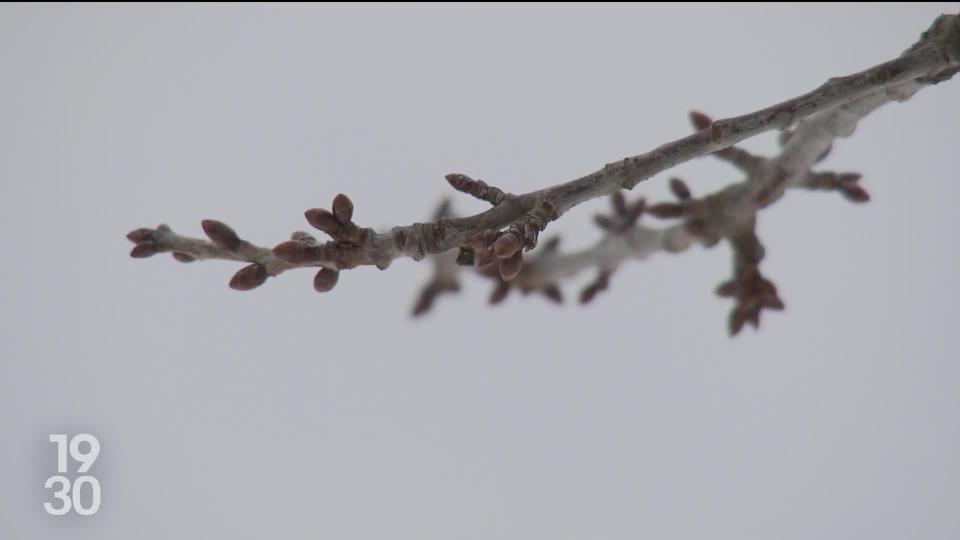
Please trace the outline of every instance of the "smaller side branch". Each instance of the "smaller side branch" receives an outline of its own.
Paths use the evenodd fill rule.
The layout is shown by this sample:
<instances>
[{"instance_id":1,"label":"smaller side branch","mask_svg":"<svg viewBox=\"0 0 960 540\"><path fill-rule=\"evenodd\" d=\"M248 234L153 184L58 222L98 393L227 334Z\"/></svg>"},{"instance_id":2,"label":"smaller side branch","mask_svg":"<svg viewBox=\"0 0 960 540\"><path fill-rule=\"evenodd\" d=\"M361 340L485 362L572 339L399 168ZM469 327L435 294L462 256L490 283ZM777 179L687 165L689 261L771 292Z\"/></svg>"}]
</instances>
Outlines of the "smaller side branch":
<instances>
[{"instance_id":1,"label":"smaller side branch","mask_svg":"<svg viewBox=\"0 0 960 540\"><path fill-rule=\"evenodd\" d=\"M746 323L755 328L759 327L761 311L765 309L783 311L784 305L777 292L775 285L761 274L759 266L766 252L755 232L755 221L741 232L729 238L734 255L734 265L733 278L721 284L716 291L720 297L733 297L737 302L729 316L729 330L731 335L737 335Z\"/></svg>"},{"instance_id":2,"label":"smaller side branch","mask_svg":"<svg viewBox=\"0 0 960 540\"><path fill-rule=\"evenodd\" d=\"M452 173L445 176L449 184L455 189L460 192L468 194L476 198L487 202L494 206L500 204L507 195L507 194L498 188L487 184L481 180L475 180L463 174L456 173Z\"/></svg>"}]
</instances>

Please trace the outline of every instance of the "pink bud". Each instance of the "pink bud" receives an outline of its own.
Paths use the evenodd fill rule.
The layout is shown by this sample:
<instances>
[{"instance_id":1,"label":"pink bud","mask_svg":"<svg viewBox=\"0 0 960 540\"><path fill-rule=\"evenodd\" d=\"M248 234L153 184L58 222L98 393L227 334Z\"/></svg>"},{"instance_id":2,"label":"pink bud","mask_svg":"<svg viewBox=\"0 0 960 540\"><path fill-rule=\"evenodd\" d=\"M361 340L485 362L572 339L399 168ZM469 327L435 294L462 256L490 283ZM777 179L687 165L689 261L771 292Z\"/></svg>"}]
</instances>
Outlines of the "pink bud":
<instances>
[{"instance_id":1,"label":"pink bud","mask_svg":"<svg viewBox=\"0 0 960 540\"><path fill-rule=\"evenodd\" d=\"M686 213L686 209L682 204L668 203L659 203L646 208L646 212L660 218L669 218L680 217Z\"/></svg>"},{"instance_id":2,"label":"pink bud","mask_svg":"<svg viewBox=\"0 0 960 540\"><path fill-rule=\"evenodd\" d=\"M550 285L543 288L542 291L545 296L554 303L561 304L563 303L563 298L562 291L555 285Z\"/></svg>"},{"instance_id":3,"label":"pink bud","mask_svg":"<svg viewBox=\"0 0 960 540\"><path fill-rule=\"evenodd\" d=\"M625 222L632 226L646 210L646 200L641 198L637 200L627 208Z\"/></svg>"},{"instance_id":4,"label":"pink bud","mask_svg":"<svg viewBox=\"0 0 960 540\"><path fill-rule=\"evenodd\" d=\"M589 285L584 288L581 292L579 300L581 304L586 304L592 301L600 289L594 285Z\"/></svg>"},{"instance_id":5,"label":"pink bud","mask_svg":"<svg viewBox=\"0 0 960 540\"><path fill-rule=\"evenodd\" d=\"M474 184L474 180L465 175L457 173L446 174L445 178L452 187L458 191L466 191Z\"/></svg>"},{"instance_id":6,"label":"pink bud","mask_svg":"<svg viewBox=\"0 0 960 540\"><path fill-rule=\"evenodd\" d=\"M324 232L334 238L340 229L338 221L332 213L325 209L316 208L305 211L305 216L310 225Z\"/></svg>"},{"instance_id":7,"label":"pink bud","mask_svg":"<svg viewBox=\"0 0 960 540\"><path fill-rule=\"evenodd\" d=\"M334 199L332 205L333 214L337 221L342 224L347 224L351 222L354 208L352 201L345 194L338 194Z\"/></svg>"},{"instance_id":8,"label":"pink bud","mask_svg":"<svg viewBox=\"0 0 960 540\"><path fill-rule=\"evenodd\" d=\"M670 178L670 189L677 199L684 201L689 200L692 196L691 191L684 181L679 178Z\"/></svg>"},{"instance_id":9,"label":"pink bud","mask_svg":"<svg viewBox=\"0 0 960 540\"><path fill-rule=\"evenodd\" d=\"M504 300L511 290L511 284L504 282L499 282L492 292L489 298L489 303L495 305L500 303Z\"/></svg>"},{"instance_id":10,"label":"pink bud","mask_svg":"<svg viewBox=\"0 0 960 540\"><path fill-rule=\"evenodd\" d=\"M502 259L508 258L521 249L522 246L520 240L512 233L506 233L499 237L493 244L493 253L495 257Z\"/></svg>"},{"instance_id":11,"label":"pink bud","mask_svg":"<svg viewBox=\"0 0 960 540\"><path fill-rule=\"evenodd\" d=\"M601 229L605 230L609 230L613 228L613 223L609 217L601 214L594 215L594 221Z\"/></svg>"},{"instance_id":12,"label":"pink bud","mask_svg":"<svg viewBox=\"0 0 960 540\"><path fill-rule=\"evenodd\" d=\"M232 278L229 284L230 287L236 290L244 291L256 288L264 283L267 277L266 268L261 264L255 263L247 266L238 271Z\"/></svg>"},{"instance_id":13,"label":"pink bud","mask_svg":"<svg viewBox=\"0 0 960 540\"><path fill-rule=\"evenodd\" d=\"M726 281L718 286L715 292L718 296L723 297L730 297L736 294L738 286L735 281Z\"/></svg>"},{"instance_id":14,"label":"pink bud","mask_svg":"<svg viewBox=\"0 0 960 540\"><path fill-rule=\"evenodd\" d=\"M843 185L842 192L845 197L852 202L857 203L864 203L869 201L870 199L869 193L859 185L854 183Z\"/></svg>"},{"instance_id":15,"label":"pink bud","mask_svg":"<svg viewBox=\"0 0 960 540\"><path fill-rule=\"evenodd\" d=\"M764 307L774 310L779 311L784 309L785 305L779 297L775 295L762 295L761 298L761 302Z\"/></svg>"},{"instance_id":16,"label":"pink bud","mask_svg":"<svg viewBox=\"0 0 960 540\"><path fill-rule=\"evenodd\" d=\"M473 263L476 268L482 268L492 264L497 261L497 260L489 249L483 248L485 249L474 251L474 259Z\"/></svg>"},{"instance_id":17,"label":"pink bud","mask_svg":"<svg viewBox=\"0 0 960 540\"><path fill-rule=\"evenodd\" d=\"M475 250L479 251L488 249L492 241L488 231L484 230L473 234L467 241L469 246Z\"/></svg>"},{"instance_id":18,"label":"pink bud","mask_svg":"<svg viewBox=\"0 0 960 540\"><path fill-rule=\"evenodd\" d=\"M740 313L736 310L731 312L729 320L729 332L731 336L736 336L742 329L746 320L744 315Z\"/></svg>"},{"instance_id":19,"label":"pink bud","mask_svg":"<svg viewBox=\"0 0 960 540\"><path fill-rule=\"evenodd\" d=\"M316 238L306 232L302 231L296 231L291 234L291 240L304 242L308 244L316 244Z\"/></svg>"},{"instance_id":20,"label":"pink bud","mask_svg":"<svg viewBox=\"0 0 960 540\"><path fill-rule=\"evenodd\" d=\"M143 242L151 240L154 230L147 228L139 228L127 234L126 238L132 242L137 243Z\"/></svg>"},{"instance_id":21,"label":"pink bud","mask_svg":"<svg viewBox=\"0 0 960 540\"><path fill-rule=\"evenodd\" d=\"M714 121L707 115L703 113L696 111L692 111L689 113L689 117L691 124L699 131L708 128Z\"/></svg>"},{"instance_id":22,"label":"pink bud","mask_svg":"<svg viewBox=\"0 0 960 540\"><path fill-rule=\"evenodd\" d=\"M323 268L316 273L314 280L314 287L317 292L327 292L333 289L336 284L337 284L339 276L339 271L327 268Z\"/></svg>"},{"instance_id":23,"label":"pink bud","mask_svg":"<svg viewBox=\"0 0 960 540\"><path fill-rule=\"evenodd\" d=\"M522 267L522 252L518 251L508 258L501 260L499 268L501 277L506 281L509 281L518 275Z\"/></svg>"},{"instance_id":24,"label":"pink bud","mask_svg":"<svg viewBox=\"0 0 960 540\"><path fill-rule=\"evenodd\" d=\"M173 252L172 255L176 260L183 263L187 263L194 262L196 258L186 253L180 252Z\"/></svg>"},{"instance_id":25,"label":"pink bud","mask_svg":"<svg viewBox=\"0 0 960 540\"><path fill-rule=\"evenodd\" d=\"M611 195L611 204L613 208L616 213L621 215L625 214L627 210L627 206L625 197L622 190L618 190Z\"/></svg>"},{"instance_id":26,"label":"pink bud","mask_svg":"<svg viewBox=\"0 0 960 540\"><path fill-rule=\"evenodd\" d=\"M152 242L143 242L135 245L130 252L130 256L134 258L147 258L159 252L158 246Z\"/></svg>"},{"instance_id":27,"label":"pink bud","mask_svg":"<svg viewBox=\"0 0 960 540\"><path fill-rule=\"evenodd\" d=\"M202 221L202 226L207 236L217 245L230 251L235 251L241 246L241 240L235 231L227 225L219 221L207 219Z\"/></svg>"}]
</instances>

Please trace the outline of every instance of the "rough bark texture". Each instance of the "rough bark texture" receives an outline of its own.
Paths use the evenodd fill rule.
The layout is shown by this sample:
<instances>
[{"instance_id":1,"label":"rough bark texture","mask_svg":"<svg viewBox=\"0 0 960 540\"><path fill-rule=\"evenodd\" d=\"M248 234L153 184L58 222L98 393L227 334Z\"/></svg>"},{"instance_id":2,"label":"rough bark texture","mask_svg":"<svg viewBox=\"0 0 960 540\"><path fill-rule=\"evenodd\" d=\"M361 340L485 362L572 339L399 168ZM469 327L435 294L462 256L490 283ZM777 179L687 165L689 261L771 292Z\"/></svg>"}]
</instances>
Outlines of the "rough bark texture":
<instances>
[{"instance_id":1,"label":"rough bark texture","mask_svg":"<svg viewBox=\"0 0 960 540\"><path fill-rule=\"evenodd\" d=\"M679 253L697 244L709 247L727 240L735 251L733 277L721 285L717 293L737 300L730 318L730 331L735 334L746 324L758 325L761 310L784 308L774 286L759 271L764 249L755 231L756 214L779 200L791 188L838 191L853 202L865 202L869 198L855 173L814 172L810 168L828 153L835 138L851 136L860 120L889 101L905 101L926 86L950 79L960 68L960 16L943 14L899 57L852 75L831 78L813 91L752 113L715 121L701 113L690 113L695 133L647 152L610 163L590 175L518 196L462 174L446 175L451 187L492 204L490 210L468 217L451 217L445 204L431 222L394 227L383 233L353 223L353 204L345 195L337 195L329 209L310 209L304 214L309 223L333 239L322 244L303 231L271 249L250 244L223 223L206 219L202 225L210 241L177 235L167 225L134 230L127 237L136 244L130 255L141 258L168 251L181 263L204 259L226 259L250 263L235 275L229 285L241 291L257 287L268 278L297 267L319 267L314 286L321 293L334 287L339 271L368 264L385 270L397 257L434 258L434 276L424 288L414 310L415 316L428 311L439 294L459 290L458 269L466 264L497 281L491 301L499 302L513 289L540 292L552 301L562 301L559 282L584 270L595 270L598 278L581 293L581 301L586 302L608 287L612 274L627 260L643 259L657 252ZM682 180L670 181L678 202L648 205L642 200L628 203L621 192L680 163L711 153L742 171L745 180L696 199ZM595 218L605 234L594 246L576 253L560 253L555 241L526 256L548 224L582 202L611 194L613 213ZM773 157L757 157L733 146L742 140L772 130L781 130L782 151ZM659 229L638 223L644 213L679 222Z\"/></svg>"}]
</instances>

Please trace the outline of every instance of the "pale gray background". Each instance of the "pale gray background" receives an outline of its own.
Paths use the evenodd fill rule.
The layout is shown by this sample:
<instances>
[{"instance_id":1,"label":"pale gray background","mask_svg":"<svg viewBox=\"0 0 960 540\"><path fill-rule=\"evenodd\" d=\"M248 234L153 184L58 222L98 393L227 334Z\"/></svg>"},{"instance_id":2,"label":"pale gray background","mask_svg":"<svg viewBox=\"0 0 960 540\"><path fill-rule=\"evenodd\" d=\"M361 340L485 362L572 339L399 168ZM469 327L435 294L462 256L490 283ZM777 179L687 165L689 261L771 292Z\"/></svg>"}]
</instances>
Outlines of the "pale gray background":
<instances>
[{"instance_id":1,"label":"pale gray background","mask_svg":"<svg viewBox=\"0 0 960 540\"><path fill-rule=\"evenodd\" d=\"M345 191L356 202L358 221L378 227L424 219L448 189L442 174L458 170L521 192L569 179L687 133L686 111L697 107L718 116L748 112L899 54L949 4L892 6L588 7L49 6L0 6L0 239L3 243L0 387L0 538L9 539L329 538L333 539L572 538L899 538L960 538L960 370L957 347L960 193L957 170L960 81L951 81L867 118L855 136L838 144L824 168L862 171L875 202L855 207L834 194L793 193L761 218L760 234L770 250L763 269L779 284L788 311L764 317L762 330L728 340L724 326L730 304L711 295L732 264L726 246L629 265L616 275L611 291L587 309L515 298L495 310L484 305L490 283L468 278L464 295L443 300L429 319L413 323L406 314L429 268L406 260L383 273L369 267L344 274L331 295L314 294L309 271L287 274L248 294L225 286L238 265L220 262L182 265L165 256L143 261L128 259L127 230L166 222L182 233L200 234L199 219L222 218L254 241L272 244L305 225L301 213ZM103 481L103 508L94 518L47 516L42 482L56 467L49 432L98 434L104 449L92 472ZM570 248L598 237L588 219L605 201L579 207L552 226ZM733 169L707 158L676 170L700 193L736 179ZM663 174L636 190L657 199L666 193ZM766 152L776 147L771 134L747 145ZM459 196L455 207L472 213L483 206ZM572 298L587 276L565 287Z\"/></svg>"}]
</instances>

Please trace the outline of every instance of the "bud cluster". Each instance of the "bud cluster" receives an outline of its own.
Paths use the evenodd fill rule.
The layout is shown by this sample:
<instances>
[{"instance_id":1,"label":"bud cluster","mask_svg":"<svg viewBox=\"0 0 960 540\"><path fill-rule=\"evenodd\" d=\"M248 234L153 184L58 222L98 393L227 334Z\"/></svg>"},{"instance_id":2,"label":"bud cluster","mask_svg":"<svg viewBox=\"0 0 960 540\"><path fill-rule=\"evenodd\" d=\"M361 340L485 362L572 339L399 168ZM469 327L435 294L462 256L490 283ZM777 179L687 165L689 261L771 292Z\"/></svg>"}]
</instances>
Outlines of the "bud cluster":
<instances>
[{"instance_id":1,"label":"bud cluster","mask_svg":"<svg viewBox=\"0 0 960 540\"><path fill-rule=\"evenodd\" d=\"M778 295L776 286L760 272L759 265L766 251L752 229L730 239L734 252L734 275L732 279L720 284L715 291L718 296L733 298L736 303L729 316L729 331L732 336L738 334L746 323L756 328L759 326L761 311L765 309L779 311L784 309L784 304Z\"/></svg>"},{"instance_id":2,"label":"bud cluster","mask_svg":"<svg viewBox=\"0 0 960 540\"><path fill-rule=\"evenodd\" d=\"M473 253L473 263L476 268L483 269L490 267L497 268L500 276L505 281L510 281L518 275L523 266L523 243L514 230L504 231L484 230L475 234L468 240L468 244Z\"/></svg>"},{"instance_id":3,"label":"bud cluster","mask_svg":"<svg viewBox=\"0 0 960 540\"><path fill-rule=\"evenodd\" d=\"M315 208L306 211L304 215L310 225L330 236L333 240L320 245L313 236L301 231L295 232L290 240L273 247L273 254L290 264L307 264L314 263L323 266L314 277L314 289L318 292L327 292L333 289L338 282L340 269L356 267L359 263L358 256L370 230L358 227L352 220L355 205L345 194L339 194L332 200L331 209Z\"/></svg>"}]
</instances>

